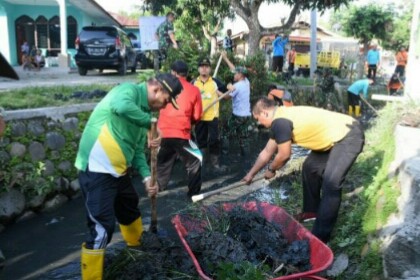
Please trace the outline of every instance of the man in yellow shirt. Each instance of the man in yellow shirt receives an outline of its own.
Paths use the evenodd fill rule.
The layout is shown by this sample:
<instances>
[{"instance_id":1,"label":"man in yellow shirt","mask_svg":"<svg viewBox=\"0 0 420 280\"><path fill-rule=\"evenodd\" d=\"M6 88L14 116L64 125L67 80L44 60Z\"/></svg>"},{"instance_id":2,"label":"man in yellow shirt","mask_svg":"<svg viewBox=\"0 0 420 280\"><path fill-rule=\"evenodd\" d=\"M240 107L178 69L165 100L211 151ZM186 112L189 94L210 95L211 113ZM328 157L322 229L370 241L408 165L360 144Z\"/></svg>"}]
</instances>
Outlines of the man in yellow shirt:
<instances>
[{"instance_id":1,"label":"man in yellow shirt","mask_svg":"<svg viewBox=\"0 0 420 280\"><path fill-rule=\"evenodd\" d=\"M222 171L219 161L221 147L220 143L219 128L219 102L217 102L205 111L204 111L200 121L195 126L196 141L203 155L203 163L206 159L207 155L209 155L210 162L213 168L214 168L218 171ZM211 65L209 59L205 58L200 61L198 66L199 76L193 82L194 85L199 88L201 95L203 111L204 110L214 101L219 98L218 91L218 86L215 80L211 76Z\"/></svg>"},{"instance_id":2,"label":"man in yellow shirt","mask_svg":"<svg viewBox=\"0 0 420 280\"><path fill-rule=\"evenodd\" d=\"M341 184L350 168L363 149L364 141L364 133L358 121L347 115L312 107L304 106L280 107L276 106L274 101L264 97L257 101L253 109L253 117L263 126L271 129L271 136L265 147L260 153L254 165L243 180L250 184L255 175L268 164L274 154L276 154L265 173L267 179L274 177L277 170L284 166L291 156L291 149L292 143L296 144L311 151L303 164L302 171L303 199L303 212L295 217L300 221L316 218L312 233L324 242L328 242L337 218L341 201Z\"/></svg>"}]
</instances>

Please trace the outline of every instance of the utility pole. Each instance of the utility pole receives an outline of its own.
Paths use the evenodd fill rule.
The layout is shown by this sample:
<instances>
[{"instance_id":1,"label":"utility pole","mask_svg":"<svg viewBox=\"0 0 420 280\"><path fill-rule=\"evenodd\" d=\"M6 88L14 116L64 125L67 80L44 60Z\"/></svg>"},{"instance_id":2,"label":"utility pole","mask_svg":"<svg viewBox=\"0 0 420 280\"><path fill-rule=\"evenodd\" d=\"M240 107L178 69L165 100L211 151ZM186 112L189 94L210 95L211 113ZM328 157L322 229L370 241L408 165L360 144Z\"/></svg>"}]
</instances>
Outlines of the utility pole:
<instances>
[{"instance_id":1,"label":"utility pole","mask_svg":"<svg viewBox=\"0 0 420 280\"><path fill-rule=\"evenodd\" d=\"M314 79L314 73L316 69L317 61L317 12L314 8L311 12L311 28L310 49L310 77Z\"/></svg>"}]
</instances>

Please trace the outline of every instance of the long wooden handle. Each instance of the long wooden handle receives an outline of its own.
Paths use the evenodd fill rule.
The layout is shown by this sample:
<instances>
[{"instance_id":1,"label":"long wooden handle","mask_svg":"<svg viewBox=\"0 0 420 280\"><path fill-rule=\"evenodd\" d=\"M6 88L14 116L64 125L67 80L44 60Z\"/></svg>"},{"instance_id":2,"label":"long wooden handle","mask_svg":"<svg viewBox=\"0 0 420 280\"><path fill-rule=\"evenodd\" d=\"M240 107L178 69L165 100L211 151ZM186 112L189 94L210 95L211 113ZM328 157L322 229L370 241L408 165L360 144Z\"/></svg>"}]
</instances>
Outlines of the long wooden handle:
<instances>
[{"instance_id":1,"label":"long wooden handle","mask_svg":"<svg viewBox=\"0 0 420 280\"><path fill-rule=\"evenodd\" d=\"M208 110L215 104L217 103L231 92L229 91L228 91L224 93L215 100L213 101L207 106L203 109L203 111L202 115Z\"/></svg>"},{"instance_id":2,"label":"long wooden handle","mask_svg":"<svg viewBox=\"0 0 420 280\"><path fill-rule=\"evenodd\" d=\"M210 196L235 188L248 184L244 181L240 181L233 184L218 189L213 191L211 191L197 195L192 196L192 201L195 202L202 200ZM254 182L264 179L264 174L263 174L256 177L251 181Z\"/></svg>"},{"instance_id":3,"label":"long wooden handle","mask_svg":"<svg viewBox=\"0 0 420 280\"><path fill-rule=\"evenodd\" d=\"M151 186L155 186L157 179L157 157L158 149L156 148L152 148L151 151L151 180L150 182ZM151 223L150 230L154 233L158 232L157 231L157 202L156 195L151 196ZM152 118L151 123L151 135L152 139L156 139L158 137L157 128L157 122L156 118Z\"/></svg>"},{"instance_id":4,"label":"long wooden handle","mask_svg":"<svg viewBox=\"0 0 420 280\"><path fill-rule=\"evenodd\" d=\"M221 54L218 61L214 72L213 77L217 77L217 75L222 59L222 54Z\"/></svg>"},{"instance_id":5,"label":"long wooden handle","mask_svg":"<svg viewBox=\"0 0 420 280\"><path fill-rule=\"evenodd\" d=\"M377 116L378 115L378 111L365 99L361 94L360 97L364 103L370 107L374 112Z\"/></svg>"}]
</instances>

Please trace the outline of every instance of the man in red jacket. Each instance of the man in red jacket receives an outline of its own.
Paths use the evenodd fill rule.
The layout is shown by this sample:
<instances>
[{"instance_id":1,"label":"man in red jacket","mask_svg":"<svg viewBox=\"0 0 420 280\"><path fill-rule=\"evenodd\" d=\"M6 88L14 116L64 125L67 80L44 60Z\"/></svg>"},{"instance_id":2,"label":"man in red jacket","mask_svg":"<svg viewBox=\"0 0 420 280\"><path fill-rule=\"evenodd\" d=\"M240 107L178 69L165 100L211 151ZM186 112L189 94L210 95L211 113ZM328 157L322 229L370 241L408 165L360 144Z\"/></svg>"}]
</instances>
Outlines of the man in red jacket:
<instances>
[{"instance_id":1,"label":"man in red jacket","mask_svg":"<svg viewBox=\"0 0 420 280\"><path fill-rule=\"evenodd\" d=\"M202 179L201 177L202 155L195 143L191 139L191 126L200 120L202 113L202 104L201 95L199 89L191 84L186 79L188 72L188 67L185 62L178 60L171 65L172 74L179 78L184 90L177 96L178 111L170 105L160 111L158 123L162 138L161 145L158 155L157 172L157 179L160 190L165 190L168 184L173 166L176 158L179 157L184 164L188 173L189 187L188 196L190 197L199 193L201 189Z\"/></svg>"}]
</instances>

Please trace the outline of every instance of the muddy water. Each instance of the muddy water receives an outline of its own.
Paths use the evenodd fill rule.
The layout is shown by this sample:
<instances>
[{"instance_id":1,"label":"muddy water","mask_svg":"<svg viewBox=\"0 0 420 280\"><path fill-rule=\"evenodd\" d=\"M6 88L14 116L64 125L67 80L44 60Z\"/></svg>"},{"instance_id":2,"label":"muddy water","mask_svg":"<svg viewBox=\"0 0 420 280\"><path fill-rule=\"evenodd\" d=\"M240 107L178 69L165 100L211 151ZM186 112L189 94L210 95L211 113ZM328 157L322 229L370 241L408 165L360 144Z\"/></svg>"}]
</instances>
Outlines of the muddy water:
<instances>
[{"instance_id":1,"label":"muddy water","mask_svg":"<svg viewBox=\"0 0 420 280\"><path fill-rule=\"evenodd\" d=\"M76 198L53 212L37 214L34 218L7 227L0 235L0 247L7 260L5 266L0 274L0 279L80 279L79 261L80 247L85 238L86 231L84 206L81 198ZM228 145L224 145L225 149L221 159L222 163L228 167L228 171L220 174L205 170L204 175L203 192L233 183L241 179L252 164L260 151L265 145L268 135L267 133L261 133L250 140L251 146L249 157L241 157L234 141ZM173 181L167 190L158 195L158 235L170 237L175 242L180 242L170 221L172 216L191 204L186 195L186 187L185 172L180 164L176 164L173 174ZM268 201L272 194L271 188L264 188L264 184L258 183L223 194L211 197L202 203L209 204L216 201L231 200L246 200L249 195L254 193L252 199ZM139 178L135 178L134 182L138 189L141 198L140 205L146 230L150 224L150 202L145 194ZM112 250L124 246L117 226L112 242L106 251L111 254ZM306 155L306 151L294 148L294 154L298 156Z\"/></svg>"}]
</instances>

